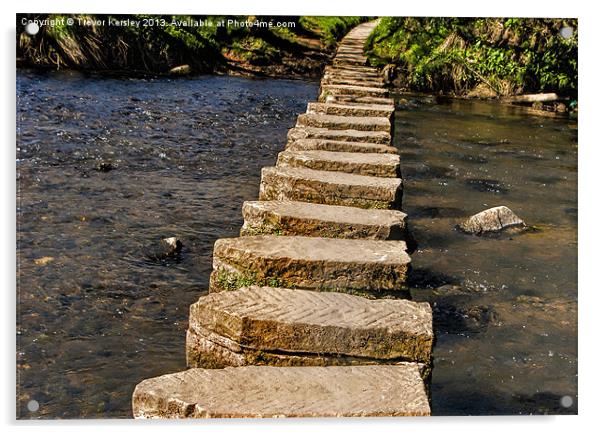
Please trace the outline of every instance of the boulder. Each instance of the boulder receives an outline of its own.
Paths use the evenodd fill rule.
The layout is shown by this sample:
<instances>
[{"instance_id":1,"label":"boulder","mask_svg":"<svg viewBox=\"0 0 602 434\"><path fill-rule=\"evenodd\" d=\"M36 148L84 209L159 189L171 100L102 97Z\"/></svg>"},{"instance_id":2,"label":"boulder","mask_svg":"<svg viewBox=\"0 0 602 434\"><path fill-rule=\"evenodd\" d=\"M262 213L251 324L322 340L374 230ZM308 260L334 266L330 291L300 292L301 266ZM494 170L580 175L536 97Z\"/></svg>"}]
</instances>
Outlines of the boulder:
<instances>
[{"instance_id":1,"label":"boulder","mask_svg":"<svg viewBox=\"0 0 602 434\"><path fill-rule=\"evenodd\" d=\"M169 237L161 240L157 243L153 245L148 246L145 250L146 256L150 259L159 261L167 259L173 257L177 256L180 252L182 248L182 244L180 240L176 237Z\"/></svg>"},{"instance_id":2,"label":"boulder","mask_svg":"<svg viewBox=\"0 0 602 434\"><path fill-rule=\"evenodd\" d=\"M462 223L458 225L459 229L467 233L477 235L490 232L498 232L508 228L521 229L527 228L524 221L517 216L512 210L505 206L499 206L485 210L474 215Z\"/></svg>"}]
</instances>

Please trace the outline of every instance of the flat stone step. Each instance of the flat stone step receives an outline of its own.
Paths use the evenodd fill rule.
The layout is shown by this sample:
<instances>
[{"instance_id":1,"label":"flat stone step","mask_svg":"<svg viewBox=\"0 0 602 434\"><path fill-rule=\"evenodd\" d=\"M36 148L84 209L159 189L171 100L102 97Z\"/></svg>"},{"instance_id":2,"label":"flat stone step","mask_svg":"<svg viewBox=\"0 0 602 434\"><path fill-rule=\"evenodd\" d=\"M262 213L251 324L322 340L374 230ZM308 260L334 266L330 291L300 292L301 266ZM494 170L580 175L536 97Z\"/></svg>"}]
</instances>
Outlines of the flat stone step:
<instances>
[{"instance_id":1,"label":"flat stone step","mask_svg":"<svg viewBox=\"0 0 602 434\"><path fill-rule=\"evenodd\" d=\"M213 256L213 271L210 277L210 292L232 290L252 285L295 288L322 291L332 291L352 293L357 295L376 296L395 294L408 299L409 291L404 285L411 261L404 241L363 240L313 237L263 235L221 239L215 242Z\"/></svg>"},{"instance_id":2,"label":"flat stone step","mask_svg":"<svg viewBox=\"0 0 602 434\"><path fill-rule=\"evenodd\" d=\"M359 97L374 97L385 98L389 96L389 90L382 88L372 88L361 86L339 85L323 85L321 87L319 100L322 102L327 96L332 95L334 96L341 95Z\"/></svg>"},{"instance_id":3,"label":"flat stone step","mask_svg":"<svg viewBox=\"0 0 602 434\"><path fill-rule=\"evenodd\" d=\"M391 132L391 123L387 117L363 117L349 116L331 115L311 113L299 114L297 121L296 127L306 127L326 128L334 130L347 130L370 131L376 131Z\"/></svg>"},{"instance_id":4,"label":"flat stone step","mask_svg":"<svg viewBox=\"0 0 602 434\"><path fill-rule=\"evenodd\" d=\"M359 73L364 75L367 77L382 77L380 70L377 68L365 66L339 66L325 66L325 75L329 74L350 73Z\"/></svg>"},{"instance_id":5,"label":"flat stone step","mask_svg":"<svg viewBox=\"0 0 602 434\"><path fill-rule=\"evenodd\" d=\"M432 312L429 303L418 303L407 300L371 300L347 294L252 286L233 291L203 296L190 307L189 325L186 341L186 360L189 367L219 368L227 366L261 365L284 366L313 366L415 362L430 364L433 343Z\"/></svg>"},{"instance_id":6,"label":"flat stone step","mask_svg":"<svg viewBox=\"0 0 602 434\"><path fill-rule=\"evenodd\" d=\"M240 236L265 235L292 235L337 238L389 240L407 240L406 214L398 210L365 209L343 206L328 205L294 201L245 201L242 210L244 221L241 231Z\"/></svg>"},{"instance_id":7,"label":"flat stone step","mask_svg":"<svg viewBox=\"0 0 602 434\"><path fill-rule=\"evenodd\" d=\"M360 97L348 95L329 95L322 99L324 100L319 100L319 102L331 103L342 104L349 104L354 105L360 103L365 104L388 105L394 107L395 103L393 99L389 98L373 97Z\"/></svg>"},{"instance_id":8,"label":"flat stone step","mask_svg":"<svg viewBox=\"0 0 602 434\"><path fill-rule=\"evenodd\" d=\"M377 87L382 87L384 83L384 79L381 75L371 74L367 74L360 72L344 71L335 72L325 73L322 80L329 80L333 79L344 80L351 80L360 81L365 80L364 84L365 83L372 82L377 83Z\"/></svg>"},{"instance_id":9,"label":"flat stone step","mask_svg":"<svg viewBox=\"0 0 602 434\"><path fill-rule=\"evenodd\" d=\"M301 139L322 139L343 141L371 143L389 145L393 142L390 132L378 131L339 130L334 130L327 128L303 127L294 127L289 130L287 137L289 141L295 141Z\"/></svg>"},{"instance_id":10,"label":"flat stone step","mask_svg":"<svg viewBox=\"0 0 602 434\"><path fill-rule=\"evenodd\" d=\"M334 205L351 206L360 208L401 209L403 186L401 178L385 178L359 175L340 172L315 170L303 168L281 167L263 167L259 195L259 200L289 200Z\"/></svg>"},{"instance_id":11,"label":"flat stone step","mask_svg":"<svg viewBox=\"0 0 602 434\"><path fill-rule=\"evenodd\" d=\"M322 151L317 150L309 151L295 151L287 150L280 153L276 165L280 167L292 167L305 168L317 170L343 172L348 173L369 176L398 178L401 176L400 169L400 159L399 155L377 153L373 154L363 153L338 152Z\"/></svg>"},{"instance_id":12,"label":"flat stone step","mask_svg":"<svg viewBox=\"0 0 602 434\"><path fill-rule=\"evenodd\" d=\"M341 77L337 77L325 76L321 81L321 85L350 85L354 86L375 87L385 87L384 81L380 80L363 78Z\"/></svg>"},{"instance_id":13,"label":"flat stone step","mask_svg":"<svg viewBox=\"0 0 602 434\"><path fill-rule=\"evenodd\" d=\"M307 106L307 113L343 116L368 117L383 117L389 119L389 125L393 125L392 122L395 111L394 106L388 105L360 104L351 105L349 104L322 103L318 102L309 102Z\"/></svg>"},{"instance_id":14,"label":"flat stone step","mask_svg":"<svg viewBox=\"0 0 602 434\"><path fill-rule=\"evenodd\" d=\"M133 417L138 418L226 418L325 417L412 416L430 416L430 408L425 386L420 376L420 365L411 363L396 365L313 367L287 367L253 366L219 369L203 369L197 368L144 380L136 386L132 397Z\"/></svg>"},{"instance_id":15,"label":"flat stone step","mask_svg":"<svg viewBox=\"0 0 602 434\"><path fill-rule=\"evenodd\" d=\"M370 143L354 142L319 139L301 139L286 143L286 150L321 150L337 152L349 152L372 153L379 153L398 154L397 148L390 146Z\"/></svg>"},{"instance_id":16,"label":"flat stone step","mask_svg":"<svg viewBox=\"0 0 602 434\"><path fill-rule=\"evenodd\" d=\"M345 57L341 56L339 57L335 57L332 62L333 66L344 65L363 66L367 65L367 58L355 57Z\"/></svg>"}]
</instances>

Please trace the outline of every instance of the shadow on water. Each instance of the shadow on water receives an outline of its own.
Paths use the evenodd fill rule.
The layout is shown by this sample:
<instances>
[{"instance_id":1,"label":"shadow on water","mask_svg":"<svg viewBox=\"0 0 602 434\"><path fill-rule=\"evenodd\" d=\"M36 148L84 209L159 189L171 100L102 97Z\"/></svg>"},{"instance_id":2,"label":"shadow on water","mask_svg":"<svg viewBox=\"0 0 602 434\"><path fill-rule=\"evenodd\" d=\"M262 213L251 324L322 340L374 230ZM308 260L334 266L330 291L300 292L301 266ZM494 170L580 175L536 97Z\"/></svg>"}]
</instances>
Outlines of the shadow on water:
<instances>
[{"instance_id":1,"label":"shadow on water","mask_svg":"<svg viewBox=\"0 0 602 434\"><path fill-rule=\"evenodd\" d=\"M413 256L413 272L408 282L414 299L432 303L436 338L432 381L432 411L437 415L482 414L575 414L577 409L577 133L573 120L527 117L518 111L494 103L453 100L438 104L435 98L405 97L396 114L395 144L402 154L404 182L404 208L418 246ZM470 236L455 230L456 225L474 213L499 205L507 205L529 224L532 229L521 234L504 233L492 236Z\"/></svg>"}]
</instances>

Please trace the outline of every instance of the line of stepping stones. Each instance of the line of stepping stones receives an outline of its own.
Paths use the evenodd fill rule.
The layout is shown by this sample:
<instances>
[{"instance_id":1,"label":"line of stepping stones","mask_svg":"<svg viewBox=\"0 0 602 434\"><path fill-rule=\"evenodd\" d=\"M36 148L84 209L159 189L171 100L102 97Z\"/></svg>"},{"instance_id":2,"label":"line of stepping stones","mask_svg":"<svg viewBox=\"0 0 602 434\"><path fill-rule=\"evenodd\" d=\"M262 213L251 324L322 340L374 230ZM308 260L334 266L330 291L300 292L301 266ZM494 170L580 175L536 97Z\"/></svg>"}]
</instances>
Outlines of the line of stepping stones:
<instances>
[{"instance_id":1,"label":"line of stepping stones","mask_svg":"<svg viewBox=\"0 0 602 434\"><path fill-rule=\"evenodd\" d=\"M215 243L209 293L191 306L186 343L186 358L188 370L145 380L136 386L133 396L133 413L136 418L223 417L379 416L430 415L428 386L433 342L432 313L429 304L410 301L405 282L411 267L405 214L401 211L402 189L399 154L392 144L394 106L378 70L367 66L362 46L377 22L360 24L343 39L331 66L327 66L317 102L308 103L307 113L299 115L296 126L289 131L286 149L279 154L276 166L262 169L259 200L243 203L244 224L239 238L220 239Z\"/></svg>"}]
</instances>

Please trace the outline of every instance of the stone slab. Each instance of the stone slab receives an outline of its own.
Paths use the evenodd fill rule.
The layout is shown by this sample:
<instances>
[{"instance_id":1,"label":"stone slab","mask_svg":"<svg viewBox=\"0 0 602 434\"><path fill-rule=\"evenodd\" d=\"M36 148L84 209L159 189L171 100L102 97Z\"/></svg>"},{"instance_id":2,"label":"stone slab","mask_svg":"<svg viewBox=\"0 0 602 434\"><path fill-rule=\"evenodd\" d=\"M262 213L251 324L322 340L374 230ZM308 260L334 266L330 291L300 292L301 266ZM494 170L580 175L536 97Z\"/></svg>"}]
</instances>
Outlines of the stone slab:
<instances>
[{"instance_id":1,"label":"stone slab","mask_svg":"<svg viewBox=\"0 0 602 434\"><path fill-rule=\"evenodd\" d=\"M379 69L374 67L364 66L341 65L337 66L335 65L327 65L324 70L325 74L345 72L361 73L367 76L381 77L381 73Z\"/></svg>"},{"instance_id":2,"label":"stone slab","mask_svg":"<svg viewBox=\"0 0 602 434\"><path fill-rule=\"evenodd\" d=\"M395 104L393 98L369 97L360 97L349 95L328 95L319 102L354 105L358 104L367 104L388 105L394 107Z\"/></svg>"},{"instance_id":3,"label":"stone slab","mask_svg":"<svg viewBox=\"0 0 602 434\"><path fill-rule=\"evenodd\" d=\"M276 355L280 364L324 365L338 358L341 365L348 357L357 362L389 363L399 361L430 363L433 343L432 312L429 303L418 303L407 300L372 300L347 294L251 286L228 292L203 296L190 307L189 326L187 334L187 366L192 367L209 367L202 364L205 359L215 357L212 351L207 352L205 344L195 345L208 340L234 356L223 360L223 366L228 366L232 360L237 367L242 364L266 364L264 358ZM212 342L212 335L220 337Z\"/></svg>"},{"instance_id":4,"label":"stone slab","mask_svg":"<svg viewBox=\"0 0 602 434\"><path fill-rule=\"evenodd\" d=\"M250 366L220 369L193 369L144 380L136 386L132 398L133 417L138 418L227 418L324 417L394 416L429 416L430 412L428 397L418 364L409 363L395 365L317 367L290 367Z\"/></svg>"},{"instance_id":5,"label":"stone slab","mask_svg":"<svg viewBox=\"0 0 602 434\"><path fill-rule=\"evenodd\" d=\"M369 143L355 142L341 141L322 139L301 139L286 143L286 149L295 151L302 150L322 150L336 152L349 152L372 153L377 153L398 154L397 148L391 146Z\"/></svg>"},{"instance_id":6,"label":"stone slab","mask_svg":"<svg viewBox=\"0 0 602 434\"><path fill-rule=\"evenodd\" d=\"M365 153L335 152L314 150L312 151L296 151L286 150L278 154L277 166L282 167L291 167L306 168L315 170L332 171L342 172L367 176L386 177L398 178L401 177L400 168L400 159L399 155L377 153L373 154Z\"/></svg>"},{"instance_id":7,"label":"stone slab","mask_svg":"<svg viewBox=\"0 0 602 434\"><path fill-rule=\"evenodd\" d=\"M387 145L391 145L392 139L390 132L380 131L369 131L347 130L332 130L328 128L304 127L294 127L289 130L287 137L289 141L295 141L301 139L322 139L342 141L357 142L371 143Z\"/></svg>"},{"instance_id":8,"label":"stone slab","mask_svg":"<svg viewBox=\"0 0 602 434\"><path fill-rule=\"evenodd\" d=\"M322 85L320 91L320 96L319 100L323 102L327 96L332 95L334 96L341 95L359 97L374 97L385 98L389 96L389 92L387 89L376 87L371 88L362 86L340 85Z\"/></svg>"},{"instance_id":9,"label":"stone slab","mask_svg":"<svg viewBox=\"0 0 602 434\"><path fill-rule=\"evenodd\" d=\"M394 240L407 240L407 234L406 213L395 210L367 209L293 201L245 201L242 210L244 221L241 231L241 236L262 235L293 235L340 238L359 239Z\"/></svg>"},{"instance_id":10,"label":"stone slab","mask_svg":"<svg viewBox=\"0 0 602 434\"><path fill-rule=\"evenodd\" d=\"M339 66L335 68L334 67L328 68L325 71L323 77L338 78L348 78L359 79L364 78L370 80L380 81L384 80L383 75L378 71L371 71L365 68L344 68Z\"/></svg>"},{"instance_id":11,"label":"stone slab","mask_svg":"<svg viewBox=\"0 0 602 434\"><path fill-rule=\"evenodd\" d=\"M395 107L388 105L360 104L351 105L347 104L319 103L320 102L309 102L307 106L307 113L343 116L366 117L383 117L389 120L390 125L393 125L392 122L395 111Z\"/></svg>"},{"instance_id":12,"label":"stone slab","mask_svg":"<svg viewBox=\"0 0 602 434\"><path fill-rule=\"evenodd\" d=\"M364 55L364 57L354 56L341 56L339 57L335 57L333 60L332 64L336 66L341 65L352 65L363 66L367 65L367 59Z\"/></svg>"},{"instance_id":13,"label":"stone slab","mask_svg":"<svg viewBox=\"0 0 602 434\"><path fill-rule=\"evenodd\" d=\"M254 285L352 293L357 295L376 296L395 294L407 299L409 295L408 289L404 285L410 266L411 261L405 241L364 240L314 237L261 235L236 238L219 239L215 242L213 254L213 271L210 277L210 292L217 292L225 290L234 290L244 286Z\"/></svg>"},{"instance_id":14,"label":"stone slab","mask_svg":"<svg viewBox=\"0 0 602 434\"><path fill-rule=\"evenodd\" d=\"M321 113L303 113L298 116L296 127L306 127L325 128L333 130L346 130L369 131L381 131L390 133L392 127L391 123L387 117L347 116L320 114Z\"/></svg>"},{"instance_id":15,"label":"stone slab","mask_svg":"<svg viewBox=\"0 0 602 434\"><path fill-rule=\"evenodd\" d=\"M350 85L354 86L377 87L384 87L385 85L383 80L371 79L364 77L363 78L357 77L340 77L324 76L321 81L321 85Z\"/></svg>"},{"instance_id":16,"label":"stone slab","mask_svg":"<svg viewBox=\"0 0 602 434\"><path fill-rule=\"evenodd\" d=\"M287 200L336 205L350 206L362 208L401 209L403 189L402 179L396 178L383 178L329 171L322 171L302 168L278 167L263 167L262 172L259 196L259 200Z\"/></svg>"}]
</instances>

